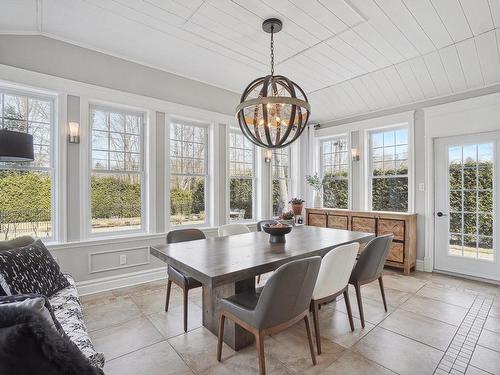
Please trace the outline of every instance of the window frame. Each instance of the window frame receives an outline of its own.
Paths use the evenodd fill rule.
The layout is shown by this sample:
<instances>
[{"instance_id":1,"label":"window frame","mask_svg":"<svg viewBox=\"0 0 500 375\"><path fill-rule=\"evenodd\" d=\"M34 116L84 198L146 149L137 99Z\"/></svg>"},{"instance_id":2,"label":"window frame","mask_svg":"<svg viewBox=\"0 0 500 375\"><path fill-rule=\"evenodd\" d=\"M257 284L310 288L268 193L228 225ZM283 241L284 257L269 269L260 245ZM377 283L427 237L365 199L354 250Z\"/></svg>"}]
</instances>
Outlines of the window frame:
<instances>
[{"instance_id":1,"label":"window frame","mask_svg":"<svg viewBox=\"0 0 500 375\"><path fill-rule=\"evenodd\" d=\"M60 201L64 188L60 182L61 174L59 164L60 160L58 156L60 152L61 145L59 143L59 120L58 113L59 99L58 95L54 94L43 93L22 88L16 88L0 85L0 95L6 95L22 96L28 99L35 99L47 101L51 103L50 115L51 119L49 124L50 128L50 160L49 167L34 167L22 165L13 167L8 165L0 167L1 170L14 171L34 171L49 172L51 180L51 236L41 238L48 244L57 242L63 238L63 232L64 228L61 227L60 213L61 207ZM3 129L3 118L4 101L2 100L0 111L0 121ZM28 119L25 120L28 124Z\"/></svg>"},{"instance_id":2,"label":"window frame","mask_svg":"<svg viewBox=\"0 0 500 375\"><path fill-rule=\"evenodd\" d=\"M230 143L230 135L232 134L241 135L245 140L246 138L240 129L229 125L229 129L227 133L226 144L227 149L226 153L227 157L226 169L227 173L226 198L226 223L249 223L257 221L257 209L258 205L257 198L257 173L257 152L256 145L250 141L252 145L253 156L252 161L252 177L244 176L231 176L230 171L230 163L231 165L230 152L231 148ZM240 178L252 180L252 218L240 220L230 220L230 183L232 178Z\"/></svg>"},{"instance_id":3,"label":"window frame","mask_svg":"<svg viewBox=\"0 0 500 375\"><path fill-rule=\"evenodd\" d=\"M87 175L86 182L87 184L85 201L86 209L86 218L85 229L86 237L91 239L100 238L115 237L147 233L149 224L147 197L148 183L147 179L146 160L148 153L146 149L146 135L148 120L148 113L135 108L110 104L103 104L96 102L89 101L87 106L88 116L87 123L88 127L87 132L88 141L87 152ZM91 178L93 173L100 173L105 174L138 173L141 177L141 229L117 229L104 232L92 232L92 225L91 198ZM98 110L126 115L133 115L141 117L140 142L141 149L140 152L140 169L138 172L105 170L94 170L92 166L92 155L93 151L92 136L92 110Z\"/></svg>"},{"instance_id":4,"label":"window frame","mask_svg":"<svg viewBox=\"0 0 500 375\"><path fill-rule=\"evenodd\" d=\"M373 210L372 184L373 178L373 162L371 142L372 133L377 133L389 131L396 131L402 129L406 129L408 133L408 156L407 160L408 166L408 171L406 175L396 175L389 177L377 177L380 178L387 178L408 177L408 201L407 210L398 213L410 213L414 212L414 161L414 129L413 122L407 122L367 129L365 131L365 174L364 172L367 189L366 190L366 206L367 210ZM395 211L381 211L390 213Z\"/></svg>"},{"instance_id":5,"label":"window frame","mask_svg":"<svg viewBox=\"0 0 500 375\"><path fill-rule=\"evenodd\" d=\"M211 124L197 121L184 119L176 117L171 117L168 122L168 133L167 137L168 145L168 155L165 155L167 162L168 173L167 174L166 183L168 183L168 189L169 195L167 198L168 202L167 211L167 220L169 228L204 228L209 226L211 213L210 196L210 158L211 152L209 139L210 135ZM182 176L200 177L203 176L205 180L205 189L204 193L205 207L205 220L203 223L193 224L172 224L171 216L170 191L170 180L173 175ZM171 167L170 143L173 139L171 134L172 124L178 124L197 127L205 129L205 138L204 142L205 150L205 158L204 162L205 166L205 175L178 173L173 173Z\"/></svg>"},{"instance_id":6,"label":"window frame","mask_svg":"<svg viewBox=\"0 0 500 375\"><path fill-rule=\"evenodd\" d=\"M321 138L318 141L319 165L319 175L322 180L324 177L324 167L325 169L323 158L323 144L328 142L332 142L337 140L344 139L346 140L347 160L348 171L348 175L345 179L348 183L348 204L346 209L352 209L352 159L351 138L350 133L343 133ZM344 178L335 177L334 180L344 180ZM331 207L333 209L341 209L343 208Z\"/></svg>"},{"instance_id":7,"label":"window frame","mask_svg":"<svg viewBox=\"0 0 500 375\"><path fill-rule=\"evenodd\" d=\"M271 195L270 200L270 206L272 216L274 217L273 196L272 197L273 191L273 185L274 181L284 180L287 181L288 190L290 195L285 203L288 204L288 200L293 197L292 188L292 184L293 180L292 175L292 169L293 165L292 156L292 144L285 147L278 149L272 149L271 172L271 184L270 191ZM287 164L288 172L288 177L284 178L275 178L274 173L274 165L275 151L287 150L287 154L288 166Z\"/></svg>"}]
</instances>

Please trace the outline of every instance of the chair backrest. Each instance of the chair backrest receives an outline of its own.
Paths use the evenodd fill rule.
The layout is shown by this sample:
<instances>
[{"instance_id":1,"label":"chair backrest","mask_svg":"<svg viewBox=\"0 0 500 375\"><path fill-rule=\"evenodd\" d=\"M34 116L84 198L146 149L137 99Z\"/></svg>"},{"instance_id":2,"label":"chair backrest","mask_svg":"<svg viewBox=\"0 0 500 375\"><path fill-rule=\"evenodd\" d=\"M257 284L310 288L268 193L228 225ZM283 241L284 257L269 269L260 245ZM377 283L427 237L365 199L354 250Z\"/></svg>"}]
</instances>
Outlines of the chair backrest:
<instances>
[{"instance_id":1,"label":"chair backrest","mask_svg":"<svg viewBox=\"0 0 500 375\"><path fill-rule=\"evenodd\" d=\"M267 224L273 225L271 224L276 224L279 222L273 219L268 219L266 220L262 220L258 222L257 223L257 231L262 231L262 227Z\"/></svg>"},{"instance_id":2,"label":"chair backrest","mask_svg":"<svg viewBox=\"0 0 500 375\"><path fill-rule=\"evenodd\" d=\"M166 240L168 244L173 243L203 239L207 239L205 235L201 230L194 228L186 229L173 230L168 233Z\"/></svg>"},{"instance_id":3,"label":"chair backrest","mask_svg":"<svg viewBox=\"0 0 500 375\"><path fill-rule=\"evenodd\" d=\"M279 267L267 281L262 291L254 311L255 317L256 328L261 329L277 326L294 318L309 308L312 294L321 264L321 257L317 256L289 262Z\"/></svg>"},{"instance_id":4,"label":"chair backrest","mask_svg":"<svg viewBox=\"0 0 500 375\"><path fill-rule=\"evenodd\" d=\"M249 233L250 231L246 225L238 223L234 223L232 224L227 224L223 225L218 228L218 234L220 237L240 234Z\"/></svg>"},{"instance_id":5,"label":"chair backrest","mask_svg":"<svg viewBox=\"0 0 500 375\"><path fill-rule=\"evenodd\" d=\"M312 298L318 300L337 293L346 287L349 281L355 262L359 247L359 243L356 242L340 246L331 250L323 257L320 269L314 290Z\"/></svg>"},{"instance_id":6,"label":"chair backrest","mask_svg":"<svg viewBox=\"0 0 500 375\"><path fill-rule=\"evenodd\" d=\"M391 244L394 236L391 234L380 236L375 238L368 243L363 251L360 255L351 275L350 280L356 282L370 281L379 277L383 270L383 268L390 250Z\"/></svg>"}]
</instances>

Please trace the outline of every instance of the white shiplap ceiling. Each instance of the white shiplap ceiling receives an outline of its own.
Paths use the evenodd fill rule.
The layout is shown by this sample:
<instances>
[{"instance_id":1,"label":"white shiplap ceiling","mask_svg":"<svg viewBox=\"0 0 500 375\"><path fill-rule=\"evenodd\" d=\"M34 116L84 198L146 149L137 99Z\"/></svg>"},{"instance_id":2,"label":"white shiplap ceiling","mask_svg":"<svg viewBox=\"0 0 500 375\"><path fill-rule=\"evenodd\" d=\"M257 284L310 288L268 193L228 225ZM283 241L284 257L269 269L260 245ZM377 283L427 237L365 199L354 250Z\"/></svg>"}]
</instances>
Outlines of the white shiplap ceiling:
<instances>
[{"instance_id":1,"label":"white shiplap ceiling","mask_svg":"<svg viewBox=\"0 0 500 375\"><path fill-rule=\"evenodd\" d=\"M42 34L215 85L240 93L252 79L269 72L269 36L261 31L261 22L268 17L278 17L284 22L284 29L276 37L276 71L296 81L307 93L312 106L313 120L323 122L465 91L490 85L500 81L500 0L70 0L1 0L0 5L0 33Z\"/></svg>"}]
</instances>

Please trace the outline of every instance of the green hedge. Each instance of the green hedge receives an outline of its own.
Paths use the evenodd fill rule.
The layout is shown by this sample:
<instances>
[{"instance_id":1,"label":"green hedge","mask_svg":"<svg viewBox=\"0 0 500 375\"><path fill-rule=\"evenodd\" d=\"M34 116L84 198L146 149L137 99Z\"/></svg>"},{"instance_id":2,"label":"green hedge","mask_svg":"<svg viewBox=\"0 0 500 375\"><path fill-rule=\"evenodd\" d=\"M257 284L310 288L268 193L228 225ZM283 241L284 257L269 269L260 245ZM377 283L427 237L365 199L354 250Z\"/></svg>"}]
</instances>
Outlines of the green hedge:
<instances>
[{"instance_id":1,"label":"green hedge","mask_svg":"<svg viewBox=\"0 0 500 375\"><path fill-rule=\"evenodd\" d=\"M141 217L141 185L138 176L126 176L122 178L114 176L101 176L91 176L91 206L92 218L113 218L115 217L126 218Z\"/></svg>"}]
</instances>

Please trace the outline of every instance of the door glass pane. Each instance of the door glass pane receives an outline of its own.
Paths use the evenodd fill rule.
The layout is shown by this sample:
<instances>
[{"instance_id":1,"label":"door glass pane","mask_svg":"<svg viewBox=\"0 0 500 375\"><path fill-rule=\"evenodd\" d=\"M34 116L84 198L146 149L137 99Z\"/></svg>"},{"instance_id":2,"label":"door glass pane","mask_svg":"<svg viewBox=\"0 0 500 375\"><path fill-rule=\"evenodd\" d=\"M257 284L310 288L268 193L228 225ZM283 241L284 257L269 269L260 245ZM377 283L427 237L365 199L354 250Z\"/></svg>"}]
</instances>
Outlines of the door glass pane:
<instances>
[{"instance_id":1,"label":"door glass pane","mask_svg":"<svg viewBox=\"0 0 500 375\"><path fill-rule=\"evenodd\" d=\"M494 161L493 143L483 143L448 147L448 165L449 169L448 184L449 238L449 254L452 255L492 261L494 260L494 217L493 213L494 207L493 181L494 169L493 159Z\"/></svg>"}]
</instances>

